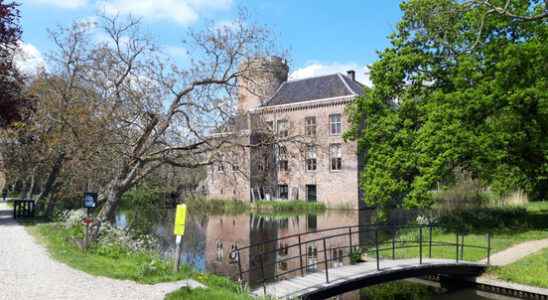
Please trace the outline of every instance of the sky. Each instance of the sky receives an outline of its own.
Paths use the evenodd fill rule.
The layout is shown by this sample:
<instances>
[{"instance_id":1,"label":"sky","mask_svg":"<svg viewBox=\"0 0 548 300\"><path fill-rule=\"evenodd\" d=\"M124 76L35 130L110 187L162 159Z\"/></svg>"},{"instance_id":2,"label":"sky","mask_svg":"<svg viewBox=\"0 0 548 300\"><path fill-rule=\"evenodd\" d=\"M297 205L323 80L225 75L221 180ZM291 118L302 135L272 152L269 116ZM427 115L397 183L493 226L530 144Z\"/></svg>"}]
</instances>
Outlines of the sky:
<instances>
[{"instance_id":1,"label":"sky","mask_svg":"<svg viewBox=\"0 0 548 300\"><path fill-rule=\"evenodd\" d=\"M83 20L92 20L99 10L122 15L131 14L142 18L144 30L153 37L156 42L171 55L183 59L186 54L181 42L188 29L201 27L208 20L220 24L229 24L235 18L240 7L245 7L255 21L269 27L274 33L280 47L288 50L290 65L290 78L295 79L338 72L345 72L350 69L356 70L357 79L363 83L370 84L366 74L367 66L377 59L376 51L389 47L388 35L394 28L401 15L399 8L399 1L392 0L219 0L19 0L22 4L20 8L22 17L23 41L18 59L20 68L27 72L32 72L38 66L47 65L47 53L54 48L48 34L48 29L54 29L59 26L67 26L76 21Z\"/></svg>"}]
</instances>

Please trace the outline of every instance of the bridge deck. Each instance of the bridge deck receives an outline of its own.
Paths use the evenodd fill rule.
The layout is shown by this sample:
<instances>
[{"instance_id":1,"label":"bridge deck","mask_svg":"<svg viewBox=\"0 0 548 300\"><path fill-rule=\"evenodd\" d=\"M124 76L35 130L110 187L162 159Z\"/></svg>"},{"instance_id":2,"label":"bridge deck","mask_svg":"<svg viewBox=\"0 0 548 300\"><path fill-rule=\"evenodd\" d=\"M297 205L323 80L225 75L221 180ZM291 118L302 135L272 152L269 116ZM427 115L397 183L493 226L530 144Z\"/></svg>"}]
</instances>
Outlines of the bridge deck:
<instances>
[{"instance_id":1,"label":"bridge deck","mask_svg":"<svg viewBox=\"0 0 548 300\"><path fill-rule=\"evenodd\" d=\"M333 268L329 268L329 283L326 283L325 273L321 271L309 274L302 277L297 277L272 283L266 285L266 294L274 298L282 299L297 298L314 292L323 289L336 287L346 282L371 277L371 278L386 275L387 279L389 274L400 271L404 271L422 270L430 268L439 267L439 268L460 266L483 267L483 264L468 262L462 262L456 263L455 260L441 259L424 259L421 265L417 258L412 259L388 260L381 260L381 269L377 270L376 265L376 261L372 261ZM262 286L252 291L252 295L257 297L264 296L264 290Z\"/></svg>"}]
</instances>

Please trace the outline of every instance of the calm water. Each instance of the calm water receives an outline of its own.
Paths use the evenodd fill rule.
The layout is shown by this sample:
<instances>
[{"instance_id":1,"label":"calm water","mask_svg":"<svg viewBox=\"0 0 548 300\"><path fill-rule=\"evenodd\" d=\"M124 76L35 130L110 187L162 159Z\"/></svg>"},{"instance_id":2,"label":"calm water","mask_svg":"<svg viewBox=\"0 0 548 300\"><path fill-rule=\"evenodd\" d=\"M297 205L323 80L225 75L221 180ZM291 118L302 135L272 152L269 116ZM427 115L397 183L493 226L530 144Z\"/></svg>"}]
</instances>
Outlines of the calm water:
<instances>
[{"instance_id":1,"label":"calm water","mask_svg":"<svg viewBox=\"0 0 548 300\"><path fill-rule=\"evenodd\" d=\"M249 214L231 215L209 215L190 211L187 217L186 231L183 240L182 260L199 270L238 278L238 266L228 258L231 249L295 234L351 225L363 225L375 223L374 213L370 211L328 211L319 215L308 215L294 216ZM338 299L428 299L513 299L494 295L490 298L473 290L462 290L449 292L440 288L404 281L351 292L338 296ZM175 252L175 239L172 233L175 211L170 209L152 209L150 210L120 212L117 218L117 226L122 227L130 227L152 234L158 238L162 257L173 259ZM265 268L266 276L273 276L298 267L298 261L290 261L285 264L277 263ZM411 213L394 211L387 222L395 224L404 224L415 218ZM241 253L241 263L244 270L257 264L251 259L254 255L251 251ZM329 240L328 248L333 249L347 247L350 240L346 237ZM273 253L265 261L277 262L282 254L288 257L297 256L298 248L293 248L287 253ZM305 256L305 263L313 266L312 271L321 270L322 266L315 265L317 257ZM373 236L365 234L353 237L353 243L371 241ZM310 253L314 253L317 241L306 246ZM251 272L250 285L257 285L253 278L263 278ZM340 264L349 264L348 258L340 260ZM289 241L290 245L297 241Z\"/></svg>"}]
</instances>

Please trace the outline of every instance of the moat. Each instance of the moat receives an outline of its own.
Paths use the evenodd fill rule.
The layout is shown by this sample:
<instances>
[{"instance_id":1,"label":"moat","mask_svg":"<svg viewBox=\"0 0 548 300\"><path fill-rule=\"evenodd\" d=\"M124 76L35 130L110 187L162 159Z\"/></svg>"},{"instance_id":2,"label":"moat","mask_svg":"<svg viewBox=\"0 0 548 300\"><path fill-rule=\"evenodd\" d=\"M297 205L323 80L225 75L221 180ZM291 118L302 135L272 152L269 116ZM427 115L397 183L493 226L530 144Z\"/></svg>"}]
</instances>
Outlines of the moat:
<instances>
[{"instance_id":1,"label":"moat","mask_svg":"<svg viewBox=\"0 0 548 300\"><path fill-rule=\"evenodd\" d=\"M238 267L230 257L230 251L236 247L240 247L294 234L352 225L363 225L376 223L374 211L337 211L329 210L320 214L289 215L277 214L255 214L249 213L228 215L213 215L191 212L188 218L183 243L182 260L198 270L228 276L235 279L238 277ZM449 290L431 282L428 284L412 282L406 280L376 286L339 295L337 299L484 299L514 299L471 289ZM163 257L172 259L175 254L175 240L172 233L174 210L169 208L138 213L131 211L124 211L118 215L117 222L118 227L133 226L158 238L158 247ZM395 224L404 224L416 218L415 214L402 211L394 211L387 222ZM274 275L288 269L287 265L279 264L266 270ZM344 247L345 239L332 241L331 248ZM250 264L249 257L242 257L242 264ZM307 264L314 264L314 257L307 257ZM258 284L251 278L247 278L252 286ZM283 255L283 253L275 253L272 255ZM365 235L359 239L368 239Z\"/></svg>"}]
</instances>

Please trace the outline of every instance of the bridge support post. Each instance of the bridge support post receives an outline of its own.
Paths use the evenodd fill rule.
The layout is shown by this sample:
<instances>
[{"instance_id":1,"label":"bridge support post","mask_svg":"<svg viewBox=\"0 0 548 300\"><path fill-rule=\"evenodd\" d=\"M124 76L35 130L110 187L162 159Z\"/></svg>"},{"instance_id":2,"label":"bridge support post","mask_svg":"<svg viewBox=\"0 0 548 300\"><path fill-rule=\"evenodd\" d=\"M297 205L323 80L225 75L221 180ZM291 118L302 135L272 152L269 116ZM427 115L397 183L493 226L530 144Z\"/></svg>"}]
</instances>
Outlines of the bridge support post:
<instances>
[{"instance_id":1,"label":"bridge support post","mask_svg":"<svg viewBox=\"0 0 548 300\"><path fill-rule=\"evenodd\" d=\"M487 265L490 265L490 260L491 244L491 234L489 233L487 233Z\"/></svg>"},{"instance_id":2,"label":"bridge support post","mask_svg":"<svg viewBox=\"0 0 548 300\"><path fill-rule=\"evenodd\" d=\"M264 268L263 255L261 252L260 257L260 264L262 279L263 289L265 297L267 296L266 285L265 273Z\"/></svg>"},{"instance_id":3,"label":"bridge support post","mask_svg":"<svg viewBox=\"0 0 548 300\"><path fill-rule=\"evenodd\" d=\"M327 254L326 239L324 238L323 239L324 260L325 270L326 279L326 283L329 283L328 265Z\"/></svg>"},{"instance_id":4,"label":"bridge support post","mask_svg":"<svg viewBox=\"0 0 548 300\"><path fill-rule=\"evenodd\" d=\"M423 234L422 225L420 225L419 228L419 264L422 264L422 257L423 253L422 248Z\"/></svg>"},{"instance_id":5,"label":"bridge support post","mask_svg":"<svg viewBox=\"0 0 548 300\"><path fill-rule=\"evenodd\" d=\"M429 224L429 258L432 258L432 224Z\"/></svg>"},{"instance_id":6,"label":"bridge support post","mask_svg":"<svg viewBox=\"0 0 548 300\"><path fill-rule=\"evenodd\" d=\"M300 266L301 276L304 276L303 262L302 251L301 234L299 234L298 237L299 256L300 262Z\"/></svg>"},{"instance_id":7,"label":"bridge support post","mask_svg":"<svg viewBox=\"0 0 548 300\"><path fill-rule=\"evenodd\" d=\"M397 232L397 230L395 229L393 230L392 241L392 260L395 260L395 240Z\"/></svg>"},{"instance_id":8,"label":"bridge support post","mask_svg":"<svg viewBox=\"0 0 548 300\"><path fill-rule=\"evenodd\" d=\"M349 240L349 256L353 255L352 254L352 229L351 227L347 228L349 229L349 238L348 236Z\"/></svg>"},{"instance_id":9,"label":"bridge support post","mask_svg":"<svg viewBox=\"0 0 548 300\"><path fill-rule=\"evenodd\" d=\"M457 231L456 233L456 261L458 264L459 260L459 235Z\"/></svg>"},{"instance_id":10,"label":"bridge support post","mask_svg":"<svg viewBox=\"0 0 548 300\"><path fill-rule=\"evenodd\" d=\"M465 236L463 233L461 236L461 254L460 252L461 257L461 261L464 261L464 240Z\"/></svg>"},{"instance_id":11,"label":"bridge support post","mask_svg":"<svg viewBox=\"0 0 548 300\"><path fill-rule=\"evenodd\" d=\"M375 244L376 260L377 270L380 270L379 255L378 235L378 228L375 228Z\"/></svg>"}]
</instances>

